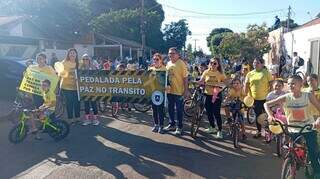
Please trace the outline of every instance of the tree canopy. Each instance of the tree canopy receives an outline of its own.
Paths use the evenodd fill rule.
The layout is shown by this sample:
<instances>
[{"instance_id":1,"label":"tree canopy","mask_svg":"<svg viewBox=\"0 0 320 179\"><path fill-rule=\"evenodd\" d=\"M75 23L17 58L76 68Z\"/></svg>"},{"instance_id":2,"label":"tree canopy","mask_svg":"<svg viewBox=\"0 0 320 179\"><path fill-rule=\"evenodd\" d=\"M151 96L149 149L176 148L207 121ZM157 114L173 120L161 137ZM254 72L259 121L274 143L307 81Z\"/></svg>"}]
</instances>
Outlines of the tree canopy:
<instances>
[{"instance_id":1,"label":"tree canopy","mask_svg":"<svg viewBox=\"0 0 320 179\"><path fill-rule=\"evenodd\" d=\"M169 24L166 25L164 29L164 39L167 47L176 47L180 50L185 47L185 43L188 35L191 35L191 31L189 30L188 25L185 19L182 19L177 22L173 22Z\"/></svg>"}]
</instances>

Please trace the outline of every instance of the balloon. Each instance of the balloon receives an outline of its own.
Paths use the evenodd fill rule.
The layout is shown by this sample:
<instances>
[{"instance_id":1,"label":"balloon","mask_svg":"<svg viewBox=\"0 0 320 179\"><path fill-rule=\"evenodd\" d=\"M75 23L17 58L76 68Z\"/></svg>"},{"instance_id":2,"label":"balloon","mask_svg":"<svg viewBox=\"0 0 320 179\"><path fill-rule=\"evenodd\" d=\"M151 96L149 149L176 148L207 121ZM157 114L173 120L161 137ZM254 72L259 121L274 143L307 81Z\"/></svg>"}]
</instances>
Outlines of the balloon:
<instances>
[{"instance_id":1,"label":"balloon","mask_svg":"<svg viewBox=\"0 0 320 179\"><path fill-rule=\"evenodd\" d=\"M59 74L64 71L64 66L62 62L56 62L54 65L54 67L57 73L59 73Z\"/></svg>"},{"instance_id":2,"label":"balloon","mask_svg":"<svg viewBox=\"0 0 320 179\"><path fill-rule=\"evenodd\" d=\"M254 103L254 98L250 96L246 96L244 99L244 104L248 107L252 107Z\"/></svg>"}]
</instances>

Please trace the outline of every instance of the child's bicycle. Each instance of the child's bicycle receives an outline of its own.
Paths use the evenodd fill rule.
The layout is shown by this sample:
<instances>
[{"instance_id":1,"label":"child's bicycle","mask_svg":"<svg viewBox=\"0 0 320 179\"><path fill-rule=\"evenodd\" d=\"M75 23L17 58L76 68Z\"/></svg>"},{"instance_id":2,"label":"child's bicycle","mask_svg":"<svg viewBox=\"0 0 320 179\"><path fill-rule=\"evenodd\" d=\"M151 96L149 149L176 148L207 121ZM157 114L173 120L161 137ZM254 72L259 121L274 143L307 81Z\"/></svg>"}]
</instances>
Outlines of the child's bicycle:
<instances>
[{"instance_id":1,"label":"child's bicycle","mask_svg":"<svg viewBox=\"0 0 320 179\"><path fill-rule=\"evenodd\" d=\"M66 122L62 120L52 120L48 117L45 117L43 121L41 121L42 124L40 130L45 133L46 133L56 141L59 141L65 138L69 133L69 124ZM38 110L31 110L25 109L20 113L19 117L19 121L18 124L11 129L9 133L9 140L10 142L15 144L20 143L27 137L29 131L29 127L26 123L27 120L31 118L33 112L34 113L38 113Z\"/></svg>"},{"instance_id":2,"label":"child's bicycle","mask_svg":"<svg viewBox=\"0 0 320 179\"><path fill-rule=\"evenodd\" d=\"M308 124L302 127L298 126L283 124L279 121L275 121L272 125L280 125L283 132L289 139L287 143L288 144L283 145L284 151L285 151L284 156L284 161L282 165L281 179L295 178L299 169L302 168L305 170L304 173L306 178L314 178L313 175L314 175L312 166L308 156L307 148L305 140L303 140L303 131L307 130L311 131L313 128L312 124ZM293 128L300 129L298 133L294 133L295 135L291 133L289 133L288 128Z\"/></svg>"}]
</instances>

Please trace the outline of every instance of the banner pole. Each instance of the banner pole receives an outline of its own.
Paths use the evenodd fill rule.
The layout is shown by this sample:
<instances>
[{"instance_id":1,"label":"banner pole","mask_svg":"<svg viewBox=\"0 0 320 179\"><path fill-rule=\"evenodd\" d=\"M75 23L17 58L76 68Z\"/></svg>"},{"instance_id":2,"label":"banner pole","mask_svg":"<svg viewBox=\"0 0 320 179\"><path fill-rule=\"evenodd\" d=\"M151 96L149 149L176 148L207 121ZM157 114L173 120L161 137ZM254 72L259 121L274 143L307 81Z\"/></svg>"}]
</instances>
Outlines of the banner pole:
<instances>
[{"instance_id":1,"label":"banner pole","mask_svg":"<svg viewBox=\"0 0 320 179\"><path fill-rule=\"evenodd\" d=\"M78 78L77 70L75 70L75 74L76 82L77 89L78 101L80 101L79 85Z\"/></svg>"},{"instance_id":2,"label":"banner pole","mask_svg":"<svg viewBox=\"0 0 320 179\"><path fill-rule=\"evenodd\" d=\"M164 104L166 108L167 105L167 89L168 83L167 85L168 76L168 72L166 69L165 82L165 99Z\"/></svg>"}]
</instances>

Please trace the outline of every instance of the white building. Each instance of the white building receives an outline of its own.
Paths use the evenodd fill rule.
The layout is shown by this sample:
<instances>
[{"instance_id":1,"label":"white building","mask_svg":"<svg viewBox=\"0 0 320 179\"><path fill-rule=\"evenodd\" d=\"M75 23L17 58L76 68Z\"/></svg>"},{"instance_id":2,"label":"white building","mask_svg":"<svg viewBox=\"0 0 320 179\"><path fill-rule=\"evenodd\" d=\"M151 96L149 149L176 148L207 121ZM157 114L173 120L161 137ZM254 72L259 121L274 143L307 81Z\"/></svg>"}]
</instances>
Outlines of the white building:
<instances>
[{"instance_id":1,"label":"white building","mask_svg":"<svg viewBox=\"0 0 320 179\"><path fill-rule=\"evenodd\" d=\"M307 70L307 63L310 59L313 69L310 73L320 74L320 18L316 18L316 19L310 21L296 28L291 31L284 34L284 44L288 55L293 56L293 52L297 52L299 56L305 60L305 63L302 69L305 73Z\"/></svg>"}]
</instances>

